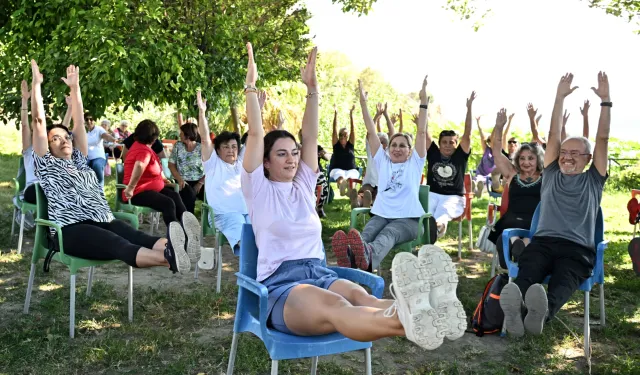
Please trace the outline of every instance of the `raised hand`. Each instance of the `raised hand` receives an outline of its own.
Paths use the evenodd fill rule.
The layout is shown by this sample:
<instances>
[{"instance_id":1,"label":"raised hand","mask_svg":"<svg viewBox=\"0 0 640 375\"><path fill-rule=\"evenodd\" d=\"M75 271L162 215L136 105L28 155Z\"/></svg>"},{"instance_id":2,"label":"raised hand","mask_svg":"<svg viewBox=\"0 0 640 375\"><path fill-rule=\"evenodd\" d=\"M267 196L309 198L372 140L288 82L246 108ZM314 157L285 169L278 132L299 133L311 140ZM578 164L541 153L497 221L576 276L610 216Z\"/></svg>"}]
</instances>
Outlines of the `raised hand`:
<instances>
[{"instance_id":1,"label":"raised hand","mask_svg":"<svg viewBox=\"0 0 640 375\"><path fill-rule=\"evenodd\" d=\"M383 108L383 114L387 116L388 116L388 104L386 101Z\"/></svg>"},{"instance_id":2,"label":"raised hand","mask_svg":"<svg viewBox=\"0 0 640 375\"><path fill-rule=\"evenodd\" d=\"M67 78L63 77L61 78L69 88L73 89L77 89L79 86L79 68L73 65L70 65L67 69Z\"/></svg>"},{"instance_id":3,"label":"raised hand","mask_svg":"<svg viewBox=\"0 0 640 375\"><path fill-rule=\"evenodd\" d=\"M21 96L23 100L29 100L31 97L31 93L28 88L28 85L25 79L21 83Z\"/></svg>"},{"instance_id":4,"label":"raised hand","mask_svg":"<svg viewBox=\"0 0 640 375\"><path fill-rule=\"evenodd\" d=\"M207 105L207 101L202 98L201 90L198 90L197 93L197 106L200 111L206 111Z\"/></svg>"},{"instance_id":5,"label":"raised hand","mask_svg":"<svg viewBox=\"0 0 640 375\"><path fill-rule=\"evenodd\" d=\"M513 113L509 115L508 118L509 121L512 121L513 117L514 117L515 113Z\"/></svg>"},{"instance_id":6,"label":"raised hand","mask_svg":"<svg viewBox=\"0 0 640 375\"><path fill-rule=\"evenodd\" d=\"M282 110L279 110L278 117L277 129L281 129L285 122L286 121L283 113Z\"/></svg>"},{"instance_id":7,"label":"raised hand","mask_svg":"<svg viewBox=\"0 0 640 375\"><path fill-rule=\"evenodd\" d=\"M609 86L608 77L605 72L600 71L598 74L598 88L593 87L591 88L594 92L602 101L606 102L610 101Z\"/></svg>"},{"instance_id":8,"label":"raised hand","mask_svg":"<svg viewBox=\"0 0 640 375\"><path fill-rule=\"evenodd\" d=\"M358 80L359 98L361 105L366 105L368 97L368 93L364 90L361 80Z\"/></svg>"},{"instance_id":9,"label":"raised hand","mask_svg":"<svg viewBox=\"0 0 640 375\"><path fill-rule=\"evenodd\" d=\"M571 86L573 78L573 74L571 73L566 73L561 79L558 85L557 92L557 96L560 97L564 98L566 97L578 88L578 86Z\"/></svg>"},{"instance_id":10,"label":"raised hand","mask_svg":"<svg viewBox=\"0 0 640 375\"><path fill-rule=\"evenodd\" d=\"M310 89L317 90L318 88L318 83L316 75L316 67L317 47L314 47L309 54L307 63L305 67L301 67L300 71L303 83Z\"/></svg>"},{"instance_id":11,"label":"raised hand","mask_svg":"<svg viewBox=\"0 0 640 375\"><path fill-rule=\"evenodd\" d=\"M566 109L565 110L563 117L563 128L567 123L568 119L570 115Z\"/></svg>"},{"instance_id":12,"label":"raised hand","mask_svg":"<svg viewBox=\"0 0 640 375\"><path fill-rule=\"evenodd\" d=\"M502 134L502 130L507 121L507 110L503 107L497 114L495 128L494 132L498 134Z\"/></svg>"},{"instance_id":13,"label":"raised hand","mask_svg":"<svg viewBox=\"0 0 640 375\"><path fill-rule=\"evenodd\" d=\"M473 90L469 98L467 99L466 104L467 108L470 109L474 100L477 98L475 90L474 92Z\"/></svg>"},{"instance_id":14,"label":"raised hand","mask_svg":"<svg viewBox=\"0 0 640 375\"><path fill-rule=\"evenodd\" d=\"M421 101L421 103L426 104L430 103L429 102L429 98L426 91L426 88L428 84L428 75L426 75L423 81L422 86L422 87L419 93L419 97Z\"/></svg>"},{"instance_id":15,"label":"raised hand","mask_svg":"<svg viewBox=\"0 0 640 375\"><path fill-rule=\"evenodd\" d=\"M263 109L266 102L268 98L266 91L262 90L258 92L258 100L261 111Z\"/></svg>"},{"instance_id":16,"label":"raised hand","mask_svg":"<svg viewBox=\"0 0 640 375\"><path fill-rule=\"evenodd\" d=\"M390 120L391 124L395 124L398 120L399 119L399 115L397 114L392 114L390 118Z\"/></svg>"},{"instance_id":17,"label":"raised hand","mask_svg":"<svg viewBox=\"0 0 640 375\"><path fill-rule=\"evenodd\" d=\"M415 113L413 114L412 115L412 120L417 126L418 124L418 115L419 114Z\"/></svg>"},{"instance_id":18,"label":"raised hand","mask_svg":"<svg viewBox=\"0 0 640 375\"><path fill-rule=\"evenodd\" d=\"M536 108L535 110L534 108L532 104L533 103L528 103L527 106L527 110L528 116L532 119L536 116L538 109Z\"/></svg>"},{"instance_id":19,"label":"raised hand","mask_svg":"<svg viewBox=\"0 0 640 375\"><path fill-rule=\"evenodd\" d=\"M377 103L376 106L376 112L374 116L374 119L377 119L381 117L384 111L383 112L383 108L382 103Z\"/></svg>"},{"instance_id":20,"label":"raised hand","mask_svg":"<svg viewBox=\"0 0 640 375\"><path fill-rule=\"evenodd\" d=\"M256 82L258 78L258 73L257 66L254 59L253 49L251 43L247 43L246 46L248 55L248 59L247 72L245 84L249 86L255 87Z\"/></svg>"},{"instance_id":21,"label":"raised hand","mask_svg":"<svg viewBox=\"0 0 640 375\"><path fill-rule=\"evenodd\" d=\"M584 106L582 107L580 107L580 111L581 115L586 116L588 113L589 107L590 109L590 104L589 100L585 100L584 102Z\"/></svg>"},{"instance_id":22,"label":"raised hand","mask_svg":"<svg viewBox=\"0 0 640 375\"><path fill-rule=\"evenodd\" d=\"M36 62L35 60L31 60L32 76L32 84L41 84L43 81L43 76L40 72L39 67Z\"/></svg>"},{"instance_id":23,"label":"raised hand","mask_svg":"<svg viewBox=\"0 0 640 375\"><path fill-rule=\"evenodd\" d=\"M476 119L477 123L479 123L481 118L481 114L480 116L476 116L475 119Z\"/></svg>"}]
</instances>

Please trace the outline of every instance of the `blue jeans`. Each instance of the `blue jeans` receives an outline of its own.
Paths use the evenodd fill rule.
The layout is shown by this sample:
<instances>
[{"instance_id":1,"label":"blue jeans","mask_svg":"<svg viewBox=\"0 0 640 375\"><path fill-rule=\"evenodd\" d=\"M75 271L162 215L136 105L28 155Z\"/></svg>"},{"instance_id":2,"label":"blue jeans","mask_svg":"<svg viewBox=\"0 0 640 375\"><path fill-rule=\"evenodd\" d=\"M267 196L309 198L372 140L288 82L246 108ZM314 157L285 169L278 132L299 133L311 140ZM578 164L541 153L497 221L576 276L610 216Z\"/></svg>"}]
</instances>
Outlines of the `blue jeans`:
<instances>
[{"instance_id":1,"label":"blue jeans","mask_svg":"<svg viewBox=\"0 0 640 375\"><path fill-rule=\"evenodd\" d=\"M99 183L104 186L104 171L106 163L106 159L104 158L97 158L88 161L88 165L95 173Z\"/></svg>"}]
</instances>

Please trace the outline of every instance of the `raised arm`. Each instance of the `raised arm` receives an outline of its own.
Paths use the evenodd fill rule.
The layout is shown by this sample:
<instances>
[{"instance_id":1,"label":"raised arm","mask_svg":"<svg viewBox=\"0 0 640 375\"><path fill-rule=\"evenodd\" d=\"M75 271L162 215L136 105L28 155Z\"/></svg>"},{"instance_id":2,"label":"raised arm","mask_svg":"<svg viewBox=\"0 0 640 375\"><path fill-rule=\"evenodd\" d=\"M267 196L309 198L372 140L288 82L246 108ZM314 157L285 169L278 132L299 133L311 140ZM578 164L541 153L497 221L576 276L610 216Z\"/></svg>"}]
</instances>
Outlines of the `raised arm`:
<instances>
[{"instance_id":1,"label":"raised arm","mask_svg":"<svg viewBox=\"0 0 640 375\"><path fill-rule=\"evenodd\" d=\"M397 120L397 116L395 114L390 117L388 113L387 107L387 103L385 103L383 114L384 115L387 126L387 133L390 139L393 134L395 133L394 124Z\"/></svg>"},{"instance_id":2,"label":"raised arm","mask_svg":"<svg viewBox=\"0 0 640 375\"><path fill-rule=\"evenodd\" d=\"M538 109L533 107L532 103L528 103L527 106L527 112L529 117L531 133L532 133L532 142L536 142L540 144L542 144L543 143L539 136L538 129L535 118L537 113Z\"/></svg>"},{"instance_id":3,"label":"raised arm","mask_svg":"<svg viewBox=\"0 0 640 375\"><path fill-rule=\"evenodd\" d=\"M32 110L32 123L33 133L32 137L33 141L33 149L36 154L42 157L49 151L46 127L46 123L43 100L41 90L41 84L43 81L43 77L35 60L31 60L32 74L31 108Z\"/></svg>"},{"instance_id":4,"label":"raised arm","mask_svg":"<svg viewBox=\"0 0 640 375\"><path fill-rule=\"evenodd\" d=\"M561 142L562 142L567 138L566 127L570 113L567 112L567 110L564 111L563 120L561 134Z\"/></svg>"},{"instance_id":5,"label":"raised arm","mask_svg":"<svg viewBox=\"0 0 640 375\"><path fill-rule=\"evenodd\" d=\"M557 91L551 118L551 123L545 152L544 165L546 167L558 159L561 143L561 123L563 115L563 107L565 98L575 90L578 86L570 87L573 79L573 74L567 72L561 79L558 85ZM605 161L605 169L606 167L606 159Z\"/></svg>"},{"instance_id":6,"label":"raised arm","mask_svg":"<svg viewBox=\"0 0 640 375\"><path fill-rule=\"evenodd\" d=\"M22 146L22 150L23 152L31 146L32 142L32 136L29 123L29 116L28 109L29 101L31 97L31 93L28 89L28 85L25 79L21 83L21 96L22 100L21 109L21 124Z\"/></svg>"},{"instance_id":7,"label":"raised arm","mask_svg":"<svg viewBox=\"0 0 640 375\"><path fill-rule=\"evenodd\" d=\"M503 129L506 122L507 122L506 109L502 108L498 113L496 119L496 123L493 132L493 137L491 141L492 152L494 157L494 161L496 166L502 175L506 180L510 180L513 175L517 173L515 168L506 156L501 151L504 149L502 144L503 140L500 135L503 134Z\"/></svg>"},{"instance_id":8,"label":"raised arm","mask_svg":"<svg viewBox=\"0 0 640 375\"><path fill-rule=\"evenodd\" d=\"M208 122L206 116L206 109L207 101L202 98L201 90L197 90L197 104L199 112L198 119L198 130L201 140L201 151L202 159L205 163L211 156L212 152L214 152L213 145L209 136L209 131ZM232 114L234 108L232 106Z\"/></svg>"},{"instance_id":9,"label":"raised arm","mask_svg":"<svg viewBox=\"0 0 640 375\"><path fill-rule=\"evenodd\" d=\"M426 91L427 83L427 76L425 76L422 84L422 88L419 94L420 100L420 106L415 141L415 149L418 154L421 158L425 158L427 151L427 146L429 138L427 132L428 112L428 108L429 98Z\"/></svg>"},{"instance_id":10,"label":"raised arm","mask_svg":"<svg viewBox=\"0 0 640 375\"><path fill-rule=\"evenodd\" d=\"M64 116L62 124L68 128L70 128L70 126L72 115L72 108L71 97L69 96L65 96L65 102L67 106L67 109Z\"/></svg>"},{"instance_id":11,"label":"raised arm","mask_svg":"<svg viewBox=\"0 0 640 375\"><path fill-rule=\"evenodd\" d=\"M350 129L349 142L353 145L355 146L356 138L355 123L352 115L350 118Z\"/></svg>"},{"instance_id":12,"label":"raised arm","mask_svg":"<svg viewBox=\"0 0 640 375\"><path fill-rule=\"evenodd\" d=\"M247 69L245 94L246 98L246 108L248 127L248 135L246 143L246 149L243 161L243 166L246 172L251 173L263 163L264 154L264 131L262 125L261 111L258 100L258 92L255 85L258 77L258 73L256 64L254 60L253 52L251 43L247 43L248 63Z\"/></svg>"},{"instance_id":13,"label":"raised arm","mask_svg":"<svg viewBox=\"0 0 640 375\"><path fill-rule=\"evenodd\" d=\"M590 103L589 100L585 100L584 105L585 106L580 108L580 111L583 117L583 137L588 138L589 136L589 128L588 111L590 107Z\"/></svg>"},{"instance_id":14,"label":"raised arm","mask_svg":"<svg viewBox=\"0 0 640 375\"><path fill-rule=\"evenodd\" d=\"M471 146L470 138L472 127L472 104L476 97L475 91L472 92L466 103L467 108L467 112L465 122L465 127L464 132L460 140L460 145L462 149L465 153L469 153Z\"/></svg>"},{"instance_id":15,"label":"raised arm","mask_svg":"<svg viewBox=\"0 0 640 375\"><path fill-rule=\"evenodd\" d=\"M303 82L307 88L307 97L304 115L302 121L302 161L316 173L318 170L318 155L317 151L319 118L318 112L319 104L319 88L316 73L316 67L317 47L314 47L310 53L305 67L301 69L301 77Z\"/></svg>"},{"instance_id":16,"label":"raised arm","mask_svg":"<svg viewBox=\"0 0 640 375\"><path fill-rule=\"evenodd\" d=\"M285 122L286 122L284 115L282 111L283 110L279 110L278 115L278 120L276 128L278 130L282 130Z\"/></svg>"},{"instance_id":17,"label":"raised arm","mask_svg":"<svg viewBox=\"0 0 640 375\"><path fill-rule=\"evenodd\" d=\"M339 140L338 136L337 119L338 114L337 107L334 103L334 115L332 129L332 146L336 144Z\"/></svg>"},{"instance_id":18,"label":"raised arm","mask_svg":"<svg viewBox=\"0 0 640 375\"><path fill-rule=\"evenodd\" d=\"M608 145L610 129L611 100L610 95L608 77L605 72L598 72L598 88L592 87L592 89L601 100L601 110L596 137L596 142L593 157L593 162L598 171L602 176L606 176L607 172L608 154Z\"/></svg>"},{"instance_id":19,"label":"raised arm","mask_svg":"<svg viewBox=\"0 0 640 375\"><path fill-rule=\"evenodd\" d=\"M403 133L404 128L403 119L403 115L401 107L399 110L399 127L398 131L399 133ZM430 142L427 141L427 145L430 146Z\"/></svg>"},{"instance_id":20,"label":"raised arm","mask_svg":"<svg viewBox=\"0 0 640 375\"><path fill-rule=\"evenodd\" d=\"M383 114L384 110L382 104L383 103L377 103L376 106L376 113L374 116L374 121L376 125L376 128L377 132L381 132L380 120Z\"/></svg>"},{"instance_id":21,"label":"raised arm","mask_svg":"<svg viewBox=\"0 0 640 375\"><path fill-rule=\"evenodd\" d=\"M364 90L361 80L358 80L359 90L359 98L364 121L367 132L367 140L369 144L371 155L375 156L377 152L381 145L380 142L378 135L377 137L375 126L373 121L368 110L367 103L367 94Z\"/></svg>"},{"instance_id":22,"label":"raised arm","mask_svg":"<svg viewBox=\"0 0 640 375\"><path fill-rule=\"evenodd\" d=\"M74 139L73 140L74 145L83 155L87 156L88 152L88 147L86 131L84 124L84 111L79 82L79 68L75 66L71 65L67 68L67 77L61 79L70 87L70 93L72 109L72 115L74 126L72 131Z\"/></svg>"},{"instance_id":23,"label":"raised arm","mask_svg":"<svg viewBox=\"0 0 640 375\"><path fill-rule=\"evenodd\" d=\"M508 151L507 144L509 138L509 134L512 121L513 118L515 114L513 113L508 117L508 121L506 127L506 128L502 134L502 138L501 138L503 150L506 152ZM492 151L496 149L492 147ZM493 137L492 139L492 146L493 144Z\"/></svg>"},{"instance_id":24,"label":"raised arm","mask_svg":"<svg viewBox=\"0 0 640 375\"><path fill-rule=\"evenodd\" d=\"M182 114L180 110L178 110L177 115L177 125L179 129L185 122L184 122Z\"/></svg>"},{"instance_id":25,"label":"raised arm","mask_svg":"<svg viewBox=\"0 0 640 375\"><path fill-rule=\"evenodd\" d=\"M480 120L481 116L477 116L476 119L477 126L479 131L483 153L483 155L486 149L486 140L485 135L482 129L480 124Z\"/></svg>"}]
</instances>

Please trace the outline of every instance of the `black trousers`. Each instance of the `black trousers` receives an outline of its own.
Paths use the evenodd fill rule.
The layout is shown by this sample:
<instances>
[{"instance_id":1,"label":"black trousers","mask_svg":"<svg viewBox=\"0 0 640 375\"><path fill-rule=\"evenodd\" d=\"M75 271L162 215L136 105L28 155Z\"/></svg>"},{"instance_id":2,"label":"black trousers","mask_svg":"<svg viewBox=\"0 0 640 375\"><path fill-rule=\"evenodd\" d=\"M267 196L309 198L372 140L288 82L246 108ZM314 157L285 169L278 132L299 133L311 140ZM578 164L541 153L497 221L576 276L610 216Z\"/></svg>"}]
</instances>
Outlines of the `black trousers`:
<instances>
[{"instance_id":1,"label":"black trousers","mask_svg":"<svg viewBox=\"0 0 640 375\"><path fill-rule=\"evenodd\" d=\"M204 196L205 190L203 185L197 194L195 188L199 181L197 180L195 181L185 181L186 183L183 189L179 193L180 196L185 207L188 212L194 213L196 200L198 199L204 202Z\"/></svg>"},{"instance_id":2,"label":"black trousers","mask_svg":"<svg viewBox=\"0 0 640 375\"><path fill-rule=\"evenodd\" d=\"M65 254L92 260L120 260L131 266L137 267L136 262L137 253L141 247L152 249L154 245L160 238L148 235L141 231L135 229L124 221L117 220L107 223L90 221L89 220L62 227L63 243Z\"/></svg>"},{"instance_id":3,"label":"black trousers","mask_svg":"<svg viewBox=\"0 0 640 375\"><path fill-rule=\"evenodd\" d=\"M38 203L36 201L36 195L35 184L31 184L31 185L27 187L24 191L24 198L23 200L28 203L34 204Z\"/></svg>"},{"instance_id":4,"label":"black trousers","mask_svg":"<svg viewBox=\"0 0 640 375\"><path fill-rule=\"evenodd\" d=\"M519 269L518 276L514 282L518 285L524 297L529 287L536 283L542 283L547 275L551 275L547 293L549 313L551 319L569 299L578 288L591 274L595 260L595 250L583 246L568 240L554 237L534 237L531 242L525 249L519 261Z\"/></svg>"},{"instance_id":5,"label":"black trousers","mask_svg":"<svg viewBox=\"0 0 640 375\"><path fill-rule=\"evenodd\" d=\"M181 220L182 215L186 210L179 193L172 188L165 187L160 192L152 191L144 191L135 195L130 199L133 205L149 207L162 213L164 221L168 228L170 222Z\"/></svg>"},{"instance_id":6,"label":"black trousers","mask_svg":"<svg viewBox=\"0 0 640 375\"><path fill-rule=\"evenodd\" d=\"M487 238L488 240L496 245L496 249L498 254L501 267L505 269L507 268L503 250L502 238L502 234L505 229L517 228L524 229L529 229L531 225L531 216L521 216L510 214L508 211L504 216L499 219L496 223L493 230Z\"/></svg>"}]
</instances>

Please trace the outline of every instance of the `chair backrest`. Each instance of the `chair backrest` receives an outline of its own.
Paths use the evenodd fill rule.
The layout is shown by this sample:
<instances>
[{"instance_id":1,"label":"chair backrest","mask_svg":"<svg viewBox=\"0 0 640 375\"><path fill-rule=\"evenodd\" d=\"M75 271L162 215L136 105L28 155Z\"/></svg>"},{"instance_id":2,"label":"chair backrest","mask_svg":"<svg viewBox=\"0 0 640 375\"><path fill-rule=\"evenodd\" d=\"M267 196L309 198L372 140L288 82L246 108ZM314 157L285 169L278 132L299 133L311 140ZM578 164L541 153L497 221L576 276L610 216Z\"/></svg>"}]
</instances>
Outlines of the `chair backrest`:
<instances>
[{"instance_id":1,"label":"chair backrest","mask_svg":"<svg viewBox=\"0 0 640 375\"><path fill-rule=\"evenodd\" d=\"M419 188L419 200L425 212L429 212L429 198L430 186L428 185L420 185Z\"/></svg>"},{"instance_id":2,"label":"chair backrest","mask_svg":"<svg viewBox=\"0 0 640 375\"><path fill-rule=\"evenodd\" d=\"M604 222L602 208L599 206L596 221L594 242L596 246L604 240ZM532 235L536 233L540 214L541 203L539 203L534 213L531 223L530 232Z\"/></svg>"},{"instance_id":3,"label":"chair backrest","mask_svg":"<svg viewBox=\"0 0 640 375\"><path fill-rule=\"evenodd\" d=\"M471 173L467 173L464 177L465 199L465 210L462 216L464 219L471 220L472 205L472 201L474 194L472 187L472 177Z\"/></svg>"},{"instance_id":4,"label":"chair backrest","mask_svg":"<svg viewBox=\"0 0 640 375\"><path fill-rule=\"evenodd\" d=\"M37 209L36 216L37 219L49 220L48 215L48 202L43 190L39 183L35 183Z\"/></svg>"},{"instance_id":5,"label":"chair backrest","mask_svg":"<svg viewBox=\"0 0 640 375\"><path fill-rule=\"evenodd\" d=\"M255 237L251 224L243 224L243 227L241 235L240 247L239 268L240 273L253 279L256 279L257 273L257 269L258 249L256 244Z\"/></svg>"},{"instance_id":6,"label":"chair backrest","mask_svg":"<svg viewBox=\"0 0 640 375\"><path fill-rule=\"evenodd\" d=\"M499 209L501 217L505 215L507 211L508 207L509 199L509 184L506 184L503 191L500 204L500 209Z\"/></svg>"},{"instance_id":7,"label":"chair backrest","mask_svg":"<svg viewBox=\"0 0 640 375\"><path fill-rule=\"evenodd\" d=\"M124 164L120 162L116 162L116 184L123 184L124 172ZM121 188L116 188L116 195L115 193L116 202L123 202L122 197L122 193L123 189Z\"/></svg>"},{"instance_id":8,"label":"chair backrest","mask_svg":"<svg viewBox=\"0 0 640 375\"><path fill-rule=\"evenodd\" d=\"M24 158L21 156L19 160L19 166L17 178L16 178L19 184L20 188L20 190L24 190L26 183L26 170L24 164Z\"/></svg>"},{"instance_id":9,"label":"chair backrest","mask_svg":"<svg viewBox=\"0 0 640 375\"><path fill-rule=\"evenodd\" d=\"M173 177L171 172L168 166L169 159L167 158L162 158L160 159L162 168L164 174L167 179L172 179Z\"/></svg>"}]
</instances>

